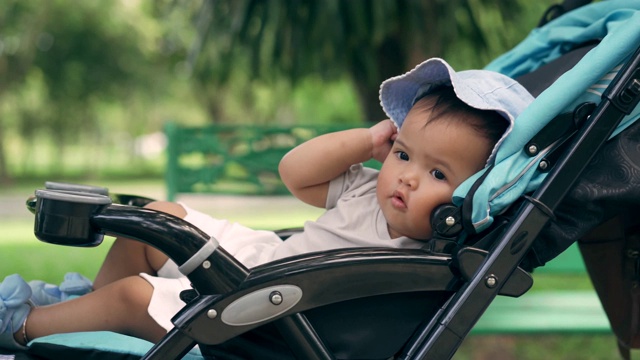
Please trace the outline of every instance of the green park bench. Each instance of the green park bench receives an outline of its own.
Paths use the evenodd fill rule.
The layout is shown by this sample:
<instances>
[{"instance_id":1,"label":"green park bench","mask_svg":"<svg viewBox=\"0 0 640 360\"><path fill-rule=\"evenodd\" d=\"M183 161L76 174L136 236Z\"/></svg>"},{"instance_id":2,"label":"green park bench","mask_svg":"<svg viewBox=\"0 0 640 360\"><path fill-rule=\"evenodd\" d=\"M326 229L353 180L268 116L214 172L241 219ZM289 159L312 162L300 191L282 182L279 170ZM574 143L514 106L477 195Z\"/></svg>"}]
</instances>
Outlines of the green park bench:
<instances>
[{"instance_id":1,"label":"green park bench","mask_svg":"<svg viewBox=\"0 0 640 360\"><path fill-rule=\"evenodd\" d=\"M182 126L172 122L165 125L165 133L168 138L166 179L167 191L167 199L173 201L179 193L210 193L260 195L269 195L288 194L287 190L279 179L277 170L280 159L296 145L321 134L353 127L345 125L306 125L284 126L234 125L211 124L204 126Z\"/></svg>"},{"instance_id":2,"label":"green park bench","mask_svg":"<svg viewBox=\"0 0 640 360\"><path fill-rule=\"evenodd\" d=\"M165 128L168 141L168 157L166 179L168 200L174 200L177 195L183 193L210 193L263 195L286 194L287 190L278 179L277 168L281 157L298 144L320 134L347 128L346 126L308 126L304 125L287 127L231 125L211 125L196 127L187 127L169 123ZM527 334L611 334L609 322L594 290L545 289L537 291L535 280L539 275L564 277L569 276L588 276L578 248L576 244L551 262L534 272L534 288L517 299L498 295L470 333L474 335Z\"/></svg>"}]
</instances>

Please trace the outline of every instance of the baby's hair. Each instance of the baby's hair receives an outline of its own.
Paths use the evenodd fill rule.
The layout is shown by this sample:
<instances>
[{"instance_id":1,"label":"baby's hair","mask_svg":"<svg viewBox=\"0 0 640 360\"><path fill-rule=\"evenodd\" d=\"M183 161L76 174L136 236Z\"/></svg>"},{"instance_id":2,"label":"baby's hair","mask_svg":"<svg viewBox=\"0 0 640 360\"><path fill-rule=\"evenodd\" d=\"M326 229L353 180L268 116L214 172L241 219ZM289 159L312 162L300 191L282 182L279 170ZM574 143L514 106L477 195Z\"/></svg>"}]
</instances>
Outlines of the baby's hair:
<instances>
[{"instance_id":1,"label":"baby's hair","mask_svg":"<svg viewBox=\"0 0 640 360\"><path fill-rule=\"evenodd\" d=\"M426 108L431 112L427 122L435 121L442 118L446 115L448 121L455 120L470 126L482 136L491 142L493 147L503 135L509 124L507 120L497 112L489 110L481 110L471 107L459 99L451 86L443 86L414 101L416 103L424 99L428 101Z\"/></svg>"}]
</instances>

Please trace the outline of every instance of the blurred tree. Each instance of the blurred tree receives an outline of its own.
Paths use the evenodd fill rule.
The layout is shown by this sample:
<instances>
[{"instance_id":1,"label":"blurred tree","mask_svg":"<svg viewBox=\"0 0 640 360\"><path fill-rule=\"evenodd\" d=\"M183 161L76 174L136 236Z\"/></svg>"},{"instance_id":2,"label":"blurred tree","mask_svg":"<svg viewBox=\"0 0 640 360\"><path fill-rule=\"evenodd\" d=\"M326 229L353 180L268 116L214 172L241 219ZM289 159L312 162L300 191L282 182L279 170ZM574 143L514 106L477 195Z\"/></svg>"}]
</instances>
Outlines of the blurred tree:
<instances>
[{"instance_id":1,"label":"blurred tree","mask_svg":"<svg viewBox=\"0 0 640 360\"><path fill-rule=\"evenodd\" d=\"M33 61L34 51L25 51L21 44L23 38L28 38L32 40L34 36L32 33L25 33L19 31L21 25L33 16L33 12L36 7L35 2L18 2L14 4L5 4L0 11L0 22L3 28L0 40L0 98L5 98L7 93L18 86L24 81L27 74ZM5 116L0 116L0 181L6 181L8 178L7 161L7 156L4 145L5 144L6 128L9 118Z\"/></svg>"},{"instance_id":2,"label":"blurred tree","mask_svg":"<svg viewBox=\"0 0 640 360\"><path fill-rule=\"evenodd\" d=\"M149 24L143 12L112 2L81 2L70 5L68 1L6 0L0 8L0 21L2 28L0 35L0 99L20 99L24 100L14 104L12 109L19 134L29 141L38 133L47 132L55 141L60 159L63 155L66 145L77 141L80 136L85 136L93 129L99 126L96 102L121 101L125 102L135 95L152 93L163 72L158 70L155 55L153 33L143 26ZM40 103L36 108L32 97L21 97L16 94L24 91L26 85L35 81L41 86ZM0 179L8 179L5 147L6 141L0 143ZM0 119L0 141L6 136L7 122Z\"/></svg>"},{"instance_id":3,"label":"blurred tree","mask_svg":"<svg viewBox=\"0 0 640 360\"><path fill-rule=\"evenodd\" d=\"M367 121L376 121L384 117L378 102L378 86L385 79L405 72L425 58L436 56L445 57L452 63L467 66L482 66L495 56L514 44L534 25L538 15L529 23L521 21L524 14L521 2L510 0L374 0L203 0L197 10L191 1L182 1L193 11L192 20L197 32L186 55L185 70L193 76L213 120L222 112L216 94L241 67L253 78L271 79L284 76L295 82L309 74L320 74L326 79L348 75L357 89L362 109ZM513 31L523 22L528 27L523 31ZM467 51L461 51L457 47L463 40ZM169 3L175 10L177 1L164 3L164 10Z\"/></svg>"},{"instance_id":4,"label":"blurred tree","mask_svg":"<svg viewBox=\"0 0 640 360\"><path fill-rule=\"evenodd\" d=\"M31 149L45 148L36 142L44 138L55 146L54 158L62 158L66 150L84 140L83 150L76 152L91 165L106 162L91 155L93 149L105 146L107 135L112 148L126 143L112 134L118 129L125 137L149 131L148 123L154 122L156 132L161 122L169 118L198 123L205 121L204 110L212 121L229 120L246 123L271 122L315 122L321 108L327 121L342 121L362 113L365 120L376 121L383 117L378 101L378 87L382 80L404 72L427 57L442 56L459 69L481 66L519 41L535 24L541 12L531 7L546 7L543 2L520 0L123 0L108 2L73 2L69 0L5 0L0 8L0 179L8 178L7 148L14 138L24 139L32 148L13 147L20 160L11 159L13 166L23 166L43 154L28 155ZM306 86L305 104L316 102L304 113L296 113L291 105ZM343 104L354 103L344 78L350 78L359 100L361 111ZM52 169L59 170L62 164L53 163Z\"/></svg>"},{"instance_id":5,"label":"blurred tree","mask_svg":"<svg viewBox=\"0 0 640 360\"><path fill-rule=\"evenodd\" d=\"M34 65L42 72L50 101L50 106L46 130L59 140L60 155L63 156L64 144L72 142L80 134L88 134L99 125L94 101L125 101L137 93L151 91L154 78L159 75L150 71L153 67L153 61L146 50L144 34L135 25L139 12L127 13L123 8L115 6L113 2L83 2L70 8L68 3L59 1L55 4L47 3L42 6L47 7L41 36L50 39L51 45L46 51L40 51L36 57ZM66 21L56 21L64 17Z\"/></svg>"}]
</instances>

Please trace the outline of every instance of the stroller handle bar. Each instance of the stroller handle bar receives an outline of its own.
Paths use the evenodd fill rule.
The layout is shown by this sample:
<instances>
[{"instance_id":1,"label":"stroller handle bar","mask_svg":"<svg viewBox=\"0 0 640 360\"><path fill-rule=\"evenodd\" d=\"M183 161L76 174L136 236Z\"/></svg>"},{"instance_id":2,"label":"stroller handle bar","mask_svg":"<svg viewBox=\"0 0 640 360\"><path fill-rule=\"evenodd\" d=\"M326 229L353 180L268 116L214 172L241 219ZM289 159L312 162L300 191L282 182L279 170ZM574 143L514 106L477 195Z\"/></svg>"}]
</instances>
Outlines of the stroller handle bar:
<instances>
[{"instance_id":1,"label":"stroller handle bar","mask_svg":"<svg viewBox=\"0 0 640 360\"><path fill-rule=\"evenodd\" d=\"M45 189L36 191L35 197L27 201L28 207L32 206L35 214L34 232L37 238L45 242L63 245L87 247L100 245L105 235L126 237L148 244L162 251L180 266L182 271L189 271L186 275L199 292L209 294L232 290L245 279L249 271L240 263L223 249L218 247L211 249L212 240L208 235L196 227L177 217L164 213L139 207L112 203L112 199L105 195L89 192ZM199 265L194 265L196 259Z\"/></svg>"}]
</instances>

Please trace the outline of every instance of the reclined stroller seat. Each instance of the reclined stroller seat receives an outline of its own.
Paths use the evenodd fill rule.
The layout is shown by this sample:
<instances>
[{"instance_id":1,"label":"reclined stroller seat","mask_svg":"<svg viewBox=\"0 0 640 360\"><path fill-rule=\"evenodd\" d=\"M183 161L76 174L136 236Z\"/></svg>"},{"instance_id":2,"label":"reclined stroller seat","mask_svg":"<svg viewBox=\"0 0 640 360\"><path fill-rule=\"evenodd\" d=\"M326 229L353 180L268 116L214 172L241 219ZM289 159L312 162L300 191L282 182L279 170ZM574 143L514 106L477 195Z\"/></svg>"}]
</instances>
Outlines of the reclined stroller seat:
<instances>
[{"instance_id":1,"label":"reclined stroller seat","mask_svg":"<svg viewBox=\"0 0 640 360\"><path fill-rule=\"evenodd\" d=\"M526 75L562 62L565 54L578 54L582 59L539 95L532 105L516 120L516 126L499 149L494 164L462 184L454 194L453 204L440 207L431 218L437 236L421 250L363 248L304 254L247 270L200 230L176 218L134 206L116 204L109 195L54 189L38 190L33 205L36 216L36 234L42 241L77 246L98 245L104 234L129 237L153 245L171 257L192 282L194 290L183 293L186 307L173 318L175 328L145 355L146 359L182 358L197 343L204 356L217 359L233 358L376 359L446 359L451 357L496 295L520 296L533 285L528 272L550 260L593 229L621 213L616 208L621 202L636 206L640 196L638 149L640 125L631 125L640 115L640 3L614 0L583 7L536 30L523 43L487 67L526 82ZM575 216L574 201L584 200L584 189L591 187L601 160L593 154L602 147L602 153L630 154L627 187L610 191L590 191L602 195L584 220ZM569 36L538 41L565 28L575 29ZM43 342L34 342L30 351L36 353ZM604 83L606 91L589 92ZM565 221L573 231L564 231ZM597 187L608 183L598 179Z\"/></svg>"}]
</instances>

